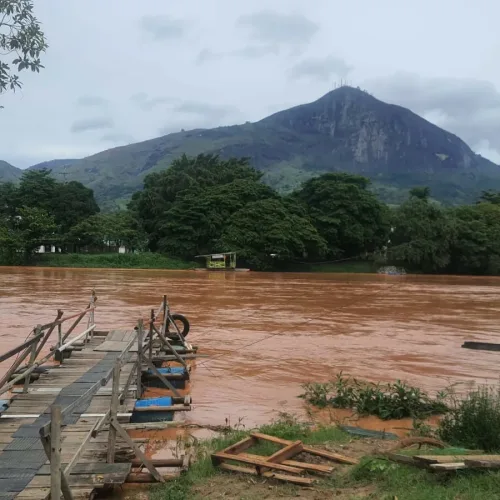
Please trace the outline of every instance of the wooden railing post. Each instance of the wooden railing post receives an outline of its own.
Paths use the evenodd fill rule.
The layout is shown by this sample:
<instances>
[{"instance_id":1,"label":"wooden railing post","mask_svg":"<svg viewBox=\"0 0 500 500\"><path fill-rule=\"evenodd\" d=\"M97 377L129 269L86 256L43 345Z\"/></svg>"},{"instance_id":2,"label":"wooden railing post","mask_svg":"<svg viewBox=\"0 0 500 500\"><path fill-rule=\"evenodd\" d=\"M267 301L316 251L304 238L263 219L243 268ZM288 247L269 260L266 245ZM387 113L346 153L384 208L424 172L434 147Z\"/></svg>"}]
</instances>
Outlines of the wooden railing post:
<instances>
[{"instance_id":1,"label":"wooden railing post","mask_svg":"<svg viewBox=\"0 0 500 500\"><path fill-rule=\"evenodd\" d=\"M119 389L120 379L121 365L118 361L114 366L113 372L112 389L112 395L110 413L110 421L108 437L107 463L114 463L115 456L116 436L116 427L112 424L117 421L117 415L119 403Z\"/></svg>"},{"instance_id":2,"label":"wooden railing post","mask_svg":"<svg viewBox=\"0 0 500 500\"><path fill-rule=\"evenodd\" d=\"M61 406L57 405L51 405L51 424L50 447L50 464L51 482L50 480L51 488L51 500L59 500L61 496L61 429L62 419Z\"/></svg>"},{"instance_id":3,"label":"wooden railing post","mask_svg":"<svg viewBox=\"0 0 500 500\"><path fill-rule=\"evenodd\" d=\"M167 295L164 295L163 298L163 309L164 313L163 330L162 332L165 336L168 323L168 304Z\"/></svg>"},{"instance_id":4,"label":"wooden railing post","mask_svg":"<svg viewBox=\"0 0 500 500\"><path fill-rule=\"evenodd\" d=\"M153 328L155 317L155 313L154 309L151 309L150 325L149 332L149 359L151 362L153 355L153 344L154 328Z\"/></svg>"},{"instance_id":5,"label":"wooden railing post","mask_svg":"<svg viewBox=\"0 0 500 500\"><path fill-rule=\"evenodd\" d=\"M142 372L143 350L143 339L144 333L143 320L139 318L138 325L138 335L137 337L138 341L137 364L137 383L136 381L137 387L137 399L140 399L142 395Z\"/></svg>"},{"instance_id":6,"label":"wooden railing post","mask_svg":"<svg viewBox=\"0 0 500 500\"><path fill-rule=\"evenodd\" d=\"M57 348L59 349L63 344L62 324L60 322L57 326L58 330L58 339ZM60 364L63 364L64 356L64 355L61 351L59 354L59 360ZM56 362L57 360L57 356L58 354L57 349L55 353L56 357Z\"/></svg>"},{"instance_id":7,"label":"wooden railing post","mask_svg":"<svg viewBox=\"0 0 500 500\"><path fill-rule=\"evenodd\" d=\"M29 360L26 368L29 369L35 362L37 354L38 341L31 346L31 351ZM27 393L28 392L28 388L31 377L31 375L27 375L24 381L23 393ZM41 331L41 325L38 325L35 329L35 336L36 336L40 335Z\"/></svg>"}]
</instances>

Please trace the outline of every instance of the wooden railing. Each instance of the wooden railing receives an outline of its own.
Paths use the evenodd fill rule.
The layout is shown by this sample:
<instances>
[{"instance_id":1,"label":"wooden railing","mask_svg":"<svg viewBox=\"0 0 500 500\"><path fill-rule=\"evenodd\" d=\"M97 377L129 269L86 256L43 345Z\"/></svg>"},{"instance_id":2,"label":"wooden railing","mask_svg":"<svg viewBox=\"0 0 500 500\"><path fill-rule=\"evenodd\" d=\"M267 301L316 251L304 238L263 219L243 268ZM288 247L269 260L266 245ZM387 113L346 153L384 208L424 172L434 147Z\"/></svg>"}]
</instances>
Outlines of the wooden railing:
<instances>
[{"instance_id":1,"label":"wooden railing","mask_svg":"<svg viewBox=\"0 0 500 500\"><path fill-rule=\"evenodd\" d=\"M74 500L69 483L69 475L83 453L87 444L101 432L108 430L107 463L115 463L116 443L118 436L127 443L141 463L148 469L156 481L164 483L164 478L120 424L118 418L118 408L124 402L129 392L132 381L136 378L138 400L142 394L142 368L144 364L154 373L173 394L172 401L174 405L167 410L176 411L190 409L190 396L182 397L168 379L161 374L153 363L154 345L158 344L172 354L186 369L187 376L189 377L185 361L172 346L168 339L167 325L174 325L175 334L184 347L188 347L185 340L172 317L166 296L164 296L158 311L151 309L149 319L140 318L135 329L135 333L118 357L111 372L104 378L92 386L85 394L64 409L55 405L51 405L51 420L40 429L40 436L50 464L51 480L51 499L59 499L62 493L65 500ZM61 457L61 436L64 416L68 415L85 400L96 394L99 388L107 384L112 378L112 386L110 408L103 416L99 418L90 430L66 467L62 470ZM137 355L133 361L133 366L124 386L120 388L120 378L123 367L130 362L130 350L137 342ZM162 317L160 327L155 324L160 316Z\"/></svg>"},{"instance_id":2,"label":"wooden railing","mask_svg":"<svg viewBox=\"0 0 500 500\"><path fill-rule=\"evenodd\" d=\"M64 359L64 351L75 342L84 338L88 340L89 335L93 335L95 327L94 314L96 298L95 292L92 291L91 299L86 309L63 319L64 311L58 310L55 320L45 325L37 325L27 339L23 343L0 356L1 363L17 355L17 357L4 375L0 380L0 395L12 389L15 385L24 380L23 392L27 392L31 374L39 367L53 357L58 361L62 363ZM50 352L39 358L44 346L57 328L57 344L51 348ZM68 337L75 329L86 315L88 318L87 329L67 342ZM74 320L67 330L63 334L63 325L70 320ZM28 358L28 360L20 370L21 363Z\"/></svg>"}]
</instances>

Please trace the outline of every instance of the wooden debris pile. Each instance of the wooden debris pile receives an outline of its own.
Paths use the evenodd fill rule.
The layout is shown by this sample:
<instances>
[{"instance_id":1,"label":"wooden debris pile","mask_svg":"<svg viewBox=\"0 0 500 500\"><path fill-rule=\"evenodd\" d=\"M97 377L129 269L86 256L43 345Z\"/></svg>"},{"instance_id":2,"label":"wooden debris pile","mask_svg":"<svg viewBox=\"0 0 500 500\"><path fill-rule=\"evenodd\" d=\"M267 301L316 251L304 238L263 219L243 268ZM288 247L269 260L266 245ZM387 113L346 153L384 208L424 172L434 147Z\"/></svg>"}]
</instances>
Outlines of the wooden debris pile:
<instances>
[{"instance_id":1,"label":"wooden debris pile","mask_svg":"<svg viewBox=\"0 0 500 500\"><path fill-rule=\"evenodd\" d=\"M272 478L300 485L307 486L312 485L315 479L301 476L304 472L321 473L331 473L335 468L328 464L320 464L294 460L300 454L310 455L338 463L353 465L358 464L358 460L353 458L304 445L301 441L290 441L259 433L252 433L251 435L235 444L212 455L212 463L223 470L240 473L252 474L268 478ZM263 456L251 454L245 452L262 441L269 442L279 445L280 449L270 456ZM231 462L244 463L246 467L232 464Z\"/></svg>"}]
</instances>

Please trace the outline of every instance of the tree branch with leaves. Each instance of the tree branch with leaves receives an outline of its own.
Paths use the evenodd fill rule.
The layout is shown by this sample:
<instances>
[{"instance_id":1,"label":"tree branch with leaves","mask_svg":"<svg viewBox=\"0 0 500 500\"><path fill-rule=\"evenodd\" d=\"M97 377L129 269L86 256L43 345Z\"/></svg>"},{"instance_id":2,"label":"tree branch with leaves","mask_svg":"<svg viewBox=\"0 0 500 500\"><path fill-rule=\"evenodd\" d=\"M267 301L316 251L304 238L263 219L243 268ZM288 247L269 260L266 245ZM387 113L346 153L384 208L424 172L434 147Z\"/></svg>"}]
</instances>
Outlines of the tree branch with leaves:
<instances>
[{"instance_id":1,"label":"tree branch with leaves","mask_svg":"<svg viewBox=\"0 0 500 500\"><path fill-rule=\"evenodd\" d=\"M30 70L38 73L42 67L40 56L48 47L41 25L33 13L33 0L0 0L0 94L10 90L15 91L23 86L18 74L24 70Z\"/></svg>"}]
</instances>

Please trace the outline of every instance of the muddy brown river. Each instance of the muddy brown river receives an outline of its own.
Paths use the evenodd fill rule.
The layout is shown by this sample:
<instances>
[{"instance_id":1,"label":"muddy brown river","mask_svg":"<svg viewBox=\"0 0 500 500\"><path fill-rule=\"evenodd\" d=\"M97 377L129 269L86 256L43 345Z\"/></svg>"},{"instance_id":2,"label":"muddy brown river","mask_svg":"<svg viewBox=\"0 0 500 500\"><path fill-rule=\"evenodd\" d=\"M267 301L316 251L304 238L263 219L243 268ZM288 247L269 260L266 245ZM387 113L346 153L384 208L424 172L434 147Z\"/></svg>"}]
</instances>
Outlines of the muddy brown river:
<instances>
[{"instance_id":1,"label":"muddy brown river","mask_svg":"<svg viewBox=\"0 0 500 500\"><path fill-rule=\"evenodd\" d=\"M190 342L199 346L199 353L211 356L196 360L191 387L194 409L186 418L197 423L215 425L240 423L248 427L270 421L280 411L302 413L301 384L310 381L327 381L340 371L373 381L402 379L431 391L439 390L452 383L497 382L499 374L500 353L461 350L463 340L500 341L500 278L360 275L356 274L293 274L176 272L147 270L0 268L0 353L20 343L35 325L52 320L58 307L70 313L83 309L94 286L98 297L96 321L99 330L132 327L138 317L159 306L162 294L167 293L172 311L185 314L191 322Z\"/></svg>"}]
</instances>

